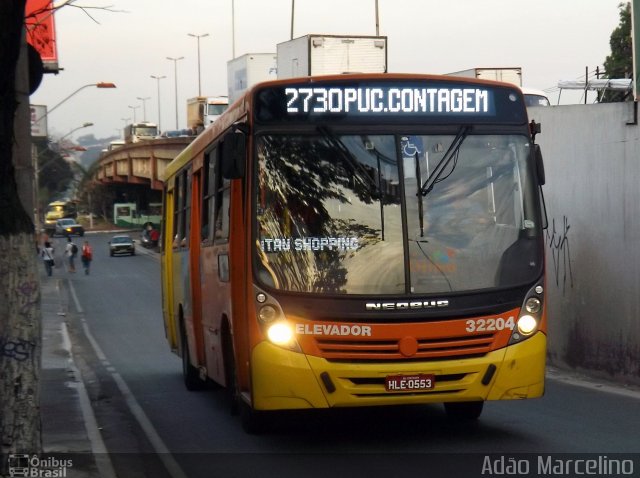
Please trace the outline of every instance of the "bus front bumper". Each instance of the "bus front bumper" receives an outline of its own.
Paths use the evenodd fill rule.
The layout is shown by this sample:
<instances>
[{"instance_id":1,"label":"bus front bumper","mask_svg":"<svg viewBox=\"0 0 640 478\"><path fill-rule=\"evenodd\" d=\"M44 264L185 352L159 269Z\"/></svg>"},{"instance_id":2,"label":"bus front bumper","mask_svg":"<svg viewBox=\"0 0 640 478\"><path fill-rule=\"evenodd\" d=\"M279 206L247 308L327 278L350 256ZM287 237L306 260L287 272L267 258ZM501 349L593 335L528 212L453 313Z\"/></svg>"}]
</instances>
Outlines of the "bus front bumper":
<instances>
[{"instance_id":1,"label":"bus front bumper","mask_svg":"<svg viewBox=\"0 0 640 478\"><path fill-rule=\"evenodd\" d=\"M447 360L434 362L354 363L336 363L320 358L286 350L266 342L259 343L252 352L252 407L258 410L270 410L415 404L466 401L520 399L541 397L544 391L544 376L546 352L546 335L539 332L532 337L518 344L494 351L480 358ZM433 389L422 391L390 392L385 390L385 377L392 375L411 375L426 374L435 376L435 385Z\"/></svg>"}]
</instances>

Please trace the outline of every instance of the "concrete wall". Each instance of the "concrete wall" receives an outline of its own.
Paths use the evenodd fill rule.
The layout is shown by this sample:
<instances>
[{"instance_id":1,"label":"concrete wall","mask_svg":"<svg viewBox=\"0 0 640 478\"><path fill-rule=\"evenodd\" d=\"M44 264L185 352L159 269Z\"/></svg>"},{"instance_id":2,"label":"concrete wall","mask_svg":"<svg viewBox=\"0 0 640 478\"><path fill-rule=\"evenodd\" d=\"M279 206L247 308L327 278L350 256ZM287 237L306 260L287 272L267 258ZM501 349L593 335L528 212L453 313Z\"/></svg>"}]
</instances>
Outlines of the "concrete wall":
<instances>
[{"instance_id":1,"label":"concrete wall","mask_svg":"<svg viewBox=\"0 0 640 478\"><path fill-rule=\"evenodd\" d=\"M633 121L633 103L617 103L529 108L529 116L542 124L542 133L536 138L543 152L547 182L544 188L549 222L546 238L550 361L555 364L600 372L640 384L640 126L626 124Z\"/></svg>"}]
</instances>

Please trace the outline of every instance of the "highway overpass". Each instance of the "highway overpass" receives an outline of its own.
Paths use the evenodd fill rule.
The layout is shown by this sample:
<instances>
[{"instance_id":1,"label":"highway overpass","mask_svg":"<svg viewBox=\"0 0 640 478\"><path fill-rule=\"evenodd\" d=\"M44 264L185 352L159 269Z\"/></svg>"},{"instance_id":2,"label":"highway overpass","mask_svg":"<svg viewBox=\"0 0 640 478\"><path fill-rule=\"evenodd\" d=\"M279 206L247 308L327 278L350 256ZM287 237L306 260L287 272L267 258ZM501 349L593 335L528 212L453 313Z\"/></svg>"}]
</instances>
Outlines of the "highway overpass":
<instances>
[{"instance_id":1,"label":"highway overpass","mask_svg":"<svg viewBox=\"0 0 640 478\"><path fill-rule=\"evenodd\" d=\"M106 185L131 185L161 192L163 185L162 178L166 167L195 137L188 137L166 138L123 145L102 155L98 161L98 166L94 172L93 179Z\"/></svg>"}]
</instances>

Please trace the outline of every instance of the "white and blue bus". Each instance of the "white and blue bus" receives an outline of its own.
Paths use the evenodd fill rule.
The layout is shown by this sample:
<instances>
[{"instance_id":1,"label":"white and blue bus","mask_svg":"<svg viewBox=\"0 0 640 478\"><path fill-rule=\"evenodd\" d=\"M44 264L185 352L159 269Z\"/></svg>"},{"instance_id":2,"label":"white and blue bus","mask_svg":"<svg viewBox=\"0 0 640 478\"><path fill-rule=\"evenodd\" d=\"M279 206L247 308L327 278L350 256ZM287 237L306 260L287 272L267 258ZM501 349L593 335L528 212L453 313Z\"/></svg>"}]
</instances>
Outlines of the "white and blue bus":
<instances>
[{"instance_id":1,"label":"white and blue bus","mask_svg":"<svg viewBox=\"0 0 640 478\"><path fill-rule=\"evenodd\" d=\"M138 210L136 203L114 203L114 216L113 220L114 224L121 227L132 228L143 227L151 224L154 229L159 229L162 217L162 203L149 203L147 210Z\"/></svg>"}]
</instances>

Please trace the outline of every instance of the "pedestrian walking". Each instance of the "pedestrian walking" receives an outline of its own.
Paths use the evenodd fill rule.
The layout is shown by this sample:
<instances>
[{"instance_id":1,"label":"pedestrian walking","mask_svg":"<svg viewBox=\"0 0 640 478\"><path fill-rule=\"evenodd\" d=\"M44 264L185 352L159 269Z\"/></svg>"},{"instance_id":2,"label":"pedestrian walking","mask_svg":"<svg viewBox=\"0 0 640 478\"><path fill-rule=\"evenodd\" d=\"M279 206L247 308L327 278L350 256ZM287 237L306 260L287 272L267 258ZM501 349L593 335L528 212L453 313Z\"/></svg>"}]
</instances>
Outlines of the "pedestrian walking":
<instances>
[{"instance_id":1,"label":"pedestrian walking","mask_svg":"<svg viewBox=\"0 0 640 478\"><path fill-rule=\"evenodd\" d=\"M89 275L90 270L90 266L92 259L92 249L88 241L85 241L82 247L81 260L85 273L85 275Z\"/></svg>"},{"instance_id":2,"label":"pedestrian walking","mask_svg":"<svg viewBox=\"0 0 640 478\"><path fill-rule=\"evenodd\" d=\"M71 238L69 235L67 238L67 244L65 250L66 255L68 259L69 272L74 273L76 272L75 267L75 259L78 253L78 249L77 245L73 243Z\"/></svg>"},{"instance_id":3,"label":"pedestrian walking","mask_svg":"<svg viewBox=\"0 0 640 478\"><path fill-rule=\"evenodd\" d=\"M54 250L49 241L45 241L44 246L41 251L41 256L48 276L51 276L53 267L55 265L54 260Z\"/></svg>"}]
</instances>

